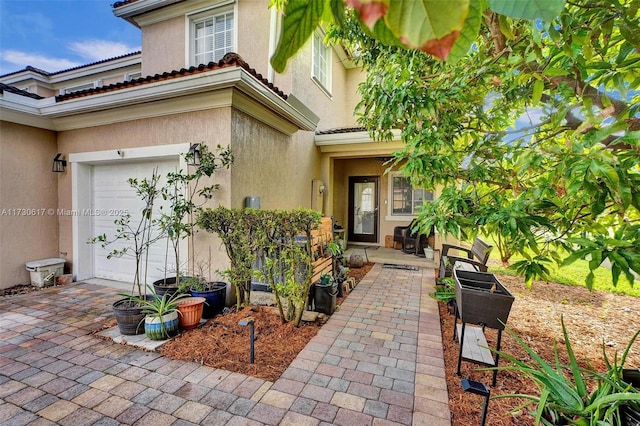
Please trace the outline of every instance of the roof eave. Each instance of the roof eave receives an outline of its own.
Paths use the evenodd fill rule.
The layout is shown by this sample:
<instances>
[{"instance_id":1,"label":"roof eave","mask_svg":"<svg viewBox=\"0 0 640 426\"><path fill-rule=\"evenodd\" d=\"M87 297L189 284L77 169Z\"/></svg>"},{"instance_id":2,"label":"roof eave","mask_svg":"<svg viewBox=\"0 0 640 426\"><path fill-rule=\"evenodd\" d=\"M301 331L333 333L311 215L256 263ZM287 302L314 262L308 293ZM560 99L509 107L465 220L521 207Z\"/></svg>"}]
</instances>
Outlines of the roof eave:
<instances>
[{"instance_id":1,"label":"roof eave","mask_svg":"<svg viewBox=\"0 0 640 426\"><path fill-rule=\"evenodd\" d=\"M228 88L237 90L265 108L272 114L293 125L279 126L270 122L266 117L261 120L287 134L291 134L298 130L315 131L318 117L309 111L297 109L277 94L265 86L242 67L226 67L211 72L201 73L176 79L165 80L124 89L89 95L57 102L39 103L37 112L41 117L54 121L57 130L65 130L71 128L67 118L93 113L161 101L213 92ZM256 113L258 119L262 118Z\"/></svg>"},{"instance_id":2,"label":"roof eave","mask_svg":"<svg viewBox=\"0 0 640 426\"><path fill-rule=\"evenodd\" d=\"M113 13L115 16L126 20L135 26L139 27L138 23L135 21L134 17L144 13L176 3L178 3L185 0L139 0L134 2L123 5L113 9Z\"/></svg>"}]
</instances>

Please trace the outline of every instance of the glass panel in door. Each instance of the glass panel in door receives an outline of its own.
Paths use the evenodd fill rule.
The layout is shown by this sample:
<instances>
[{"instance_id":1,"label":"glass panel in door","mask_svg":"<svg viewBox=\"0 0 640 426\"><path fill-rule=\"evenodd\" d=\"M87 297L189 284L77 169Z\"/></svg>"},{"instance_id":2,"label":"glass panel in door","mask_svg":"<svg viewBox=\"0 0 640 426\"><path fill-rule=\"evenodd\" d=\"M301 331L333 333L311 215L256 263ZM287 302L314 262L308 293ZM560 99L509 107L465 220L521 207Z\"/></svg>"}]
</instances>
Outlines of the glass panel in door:
<instances>
[{"instance_id":1,"label":"glass panel in door","mask_svg":"<svg viewBox=\"0 0 640 426\"><path fill-rule=\"evenodd\" d=\"M350 204L349 233L349 240L356 242L378 242L378 195L378 177L350 177Z\"/></svg>"}]
</instances>

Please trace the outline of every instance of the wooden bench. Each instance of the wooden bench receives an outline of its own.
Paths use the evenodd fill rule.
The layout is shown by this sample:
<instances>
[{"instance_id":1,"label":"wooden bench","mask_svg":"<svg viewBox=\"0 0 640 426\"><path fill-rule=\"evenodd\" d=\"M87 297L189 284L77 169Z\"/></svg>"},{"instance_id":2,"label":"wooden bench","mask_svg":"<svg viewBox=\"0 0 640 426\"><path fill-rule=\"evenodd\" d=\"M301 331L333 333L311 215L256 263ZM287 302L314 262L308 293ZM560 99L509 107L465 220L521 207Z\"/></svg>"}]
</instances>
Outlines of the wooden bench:
<instances>
[{"instance_id":1,"label":"wooden bench","mask_svg":"<svg viewBox=\"0 0 640 426\"><path fill-rule=\"evenodd\" d=\"M320 277L324 274L329 274L333 276L333 257L328 248L328 244L333 241L333 222L331 217L321 217L321 223L318 228L312 231L311 255L315 257L312 263L313 267L312 282L314 284L320 282Z\"/></svg>"},{"instance_id":2,"label":"wooden bench","mask_svg":"<svg viewBox=\"0 0 640 426\"><path fill-rule=\"evenodd\" d=\"M439 269L439 278L451 277L454 267L485 272L488 270L486 264L493 247L479 238L475 237L471 248L447 244L443 243ZM466 257L450 254L448 250L455 250L466 253Z\"/></svg>"}]
</instances>

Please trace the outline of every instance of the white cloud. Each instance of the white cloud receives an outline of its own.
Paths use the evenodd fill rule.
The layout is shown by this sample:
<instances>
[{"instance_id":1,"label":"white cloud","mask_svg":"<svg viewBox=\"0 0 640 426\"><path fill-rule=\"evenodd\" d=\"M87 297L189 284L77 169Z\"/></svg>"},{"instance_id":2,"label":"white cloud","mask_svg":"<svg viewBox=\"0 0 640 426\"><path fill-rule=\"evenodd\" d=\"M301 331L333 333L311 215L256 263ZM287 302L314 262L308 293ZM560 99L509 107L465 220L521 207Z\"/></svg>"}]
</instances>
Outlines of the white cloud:
<instances>
[{"instance_id":1,"label":"white cloud","mask_svg":"<svg viewBox=\"0 0 640 426\"><path fill-rule=\"evenodd\" d=\"M49 72L53 72L82 65L82 63L63 58L52 58L41 55L24 52L13 50L7 50L1 52L2 60L17 66L17 69L23 69L29 65Z\"/></svg>"},{"instance_id":2,"label":"white cloud","mask_svg":"<svg viewBox=\"0 0 640 426\"><path fill-rule=\"evenodd\" d=\"M122 43L100 40L86 40L88 41L73 42L68 47L71 51L84 58L86 58L92 62L103 60L119 56L139 50L141 48L128 46Z\"/></svg>"}]
</instances>

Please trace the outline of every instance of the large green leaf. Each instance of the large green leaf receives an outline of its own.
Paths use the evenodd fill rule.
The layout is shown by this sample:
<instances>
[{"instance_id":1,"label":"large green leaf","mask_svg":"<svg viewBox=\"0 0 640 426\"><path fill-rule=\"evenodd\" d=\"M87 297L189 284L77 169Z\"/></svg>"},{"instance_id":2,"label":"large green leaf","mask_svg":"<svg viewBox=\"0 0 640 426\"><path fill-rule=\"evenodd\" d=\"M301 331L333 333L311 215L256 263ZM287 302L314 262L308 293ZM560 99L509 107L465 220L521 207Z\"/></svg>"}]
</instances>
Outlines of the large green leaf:
<instances>
[{"instance_id":1,"label":"large green leaf","mask_svg":"<svg viewBox=\"0 0 640 426\"><path fill-rule=\"evenodd\" d=\"M282 73L285 70L288 60L303 46L319 24L324 11L325 4L324 0L311 1L303 0L289 0L286 5L284 12L284 16L281 36L275 51L271 59L271 64L276 72Z\"/></svg>"},{"instance_id":2,"label":"large green leaf","mask_svg":"<svg viewBox=\"0 0 640 426\"><path fill-rule=\"evenodd\" d=\"M410 47L421 48L429 42L442 40L442 43L449 44L449 50L456 38L451 39L451 34L456 34L462 30L469 8L469 0L450 0L446 1L422 0L391 0L388 13L384 17L386 24L397 37Z\"/></svg>"},{"instance_id":3,"label":"large green leaf","mask_svg":"<svg viewBox=\"0 0 640 426\"><path fill-rule=\"evenodd\" d=\"M447 58L447 62L454 65L458 60L466 55L472 45L475 41L481 26L483 14L483 6L484 2L476 1L472 1L469 5L469 12L459 36L455 42Z\"/></svg>"},{"instance_id":4,"label":"large green leaf","mask_svg":"<svg viewBox=\"0 0 640 426\"><path fill-rule=\"evenodd\" d=\"M489 8L495 12L504 15L514 18L533 19L542 19L546 21L551 21L560 14L564 6L564 0L488 0Z\"/></svg>"}]
</instances>

